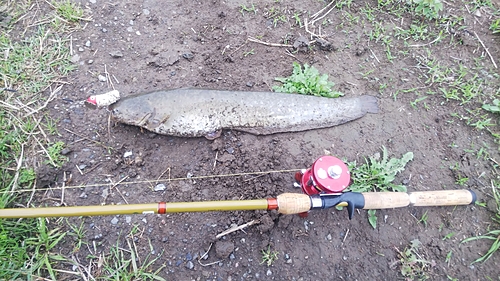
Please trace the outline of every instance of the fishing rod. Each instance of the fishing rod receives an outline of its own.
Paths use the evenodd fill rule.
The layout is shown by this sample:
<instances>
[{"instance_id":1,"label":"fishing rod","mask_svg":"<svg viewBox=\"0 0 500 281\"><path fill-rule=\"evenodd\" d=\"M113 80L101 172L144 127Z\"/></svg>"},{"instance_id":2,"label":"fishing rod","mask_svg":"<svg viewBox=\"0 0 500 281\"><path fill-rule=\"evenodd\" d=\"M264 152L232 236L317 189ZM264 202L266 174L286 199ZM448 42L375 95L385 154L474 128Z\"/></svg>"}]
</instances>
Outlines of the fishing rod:
<instances>
[{"instance_id":1,"label":"fishing rod","mask_svg":"<svg viewBox=\"0 0 500 281\"><path fill-rule=\"evenodd\" d=\"M203 201L195 202L165 202L141 204L83 206L59 207L23 208L0 209L0 218L68 217L73 216L93 216L139 214L160 214L186 212L228 211L253 210L276 210L282 214L300 214L305 217L310 210L325 209L337 206L347 207L349 219L352 219L355 209L385 209L412 206L448 206L473 204L476 200L476 194L471 190L448 190L412 192L408 193L402 192L343 192L350 182L350 175L346 165L339 159L332 156L324 156L317 159L310 169L306 169L296 173L296 186L301 188L304 193L283 193L275 198L244 200Z\"/></svg>"}]
</instances>

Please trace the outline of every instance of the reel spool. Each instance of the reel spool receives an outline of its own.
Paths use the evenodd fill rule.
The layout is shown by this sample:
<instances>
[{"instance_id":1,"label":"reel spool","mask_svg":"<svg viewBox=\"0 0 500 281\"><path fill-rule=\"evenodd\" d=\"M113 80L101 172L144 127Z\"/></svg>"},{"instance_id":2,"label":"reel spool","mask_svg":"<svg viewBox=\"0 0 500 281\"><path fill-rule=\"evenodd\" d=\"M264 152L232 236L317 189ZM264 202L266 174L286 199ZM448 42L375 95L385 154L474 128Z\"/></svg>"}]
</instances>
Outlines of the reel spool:
<instances>
[{"instance_id":1,"label":"reel spool","mask_svg":"<svg viewBox=\"0 0 500 281\"><path fill-rule=\"evenodd\" d=\"M322 156L314 162L311 168L296 173L295 178L297 182L296 186L300 185L303 192L308 195L321 194L321 193L332 194L340 193L347 188L350 183L350 174L347 165L341 160L332 156Z\"/></svg>"}]
</instances>

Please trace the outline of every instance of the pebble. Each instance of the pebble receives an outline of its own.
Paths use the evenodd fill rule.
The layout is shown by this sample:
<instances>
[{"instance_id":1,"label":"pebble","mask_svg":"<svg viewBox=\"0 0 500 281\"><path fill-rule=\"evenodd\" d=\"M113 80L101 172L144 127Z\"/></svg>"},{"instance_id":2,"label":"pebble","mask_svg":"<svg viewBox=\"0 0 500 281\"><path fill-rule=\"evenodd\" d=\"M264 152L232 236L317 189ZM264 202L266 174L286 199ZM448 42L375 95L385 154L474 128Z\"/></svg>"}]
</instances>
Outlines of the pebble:
<instances>
[{"instance_id":1,"label":"pebble","mask_svg":"<svg viewBox=\"0 0 500 281\"><path fill-rule=\"evenodd\" d=\"M286 264L292 264L292 262L293 262L291 258L287 260L286 259Z\"/></svg>"},{"instance_id":2,"label":"pebble","mask_svg":"<svg viewBox=\"0 0 500 281\"><path fill-rule=\"evenodd\" d=\"M132 156L133 152L132 154L132 151L129 151L125 152L123 157L126 158Z\"/></svg>"},{"instance_id":3,"label":"pebble","mask_svg":"<svg viewBox=\"0 0 500 281\"><path fill-rule=\"evenodd\" d=\"M79 47L78 50L80 52L84 52L85 49L83 47Z\"/></svg>"},{"instance_id":4,"label":"pebble","mask_svg":"<svg viewBox=\"0 0 500 281\"><path fill-rule=\"evenodd\" d=\"M163 191L167 188L166 187L163 183L161 183L159 184L154 187L154 191Z\"/></svg>"},{"instance_id":5,"label":"pebble","mask_svg":"<svg viewBox=\"0 0 500 281\"><path fill-rule=\"evenodd\" d=\"M105 76L101 75L98 75L98 80L101 82L106 82L106 80L107 80Z\"/></svg>"},{"instance_id":6,"label":"pebble","mask_svg":"<svg viewBox=\"0 0 500 281\"><path fill-rule=\"evenodd\" d=\"M128 33L129 32L133 32L133 27L131 26L127 28Z\"/></svg>"},{"instance_id":7,"label":"pebble","mask_svg":"<svg viewBox=\"0 0 500 281\"><path fill-rule=\"evenodd\" d=\"M76 63L80 60L80 56L77 54L76 54L71 57L71 61L72 63Z\"/></svg>"},{"instance_id":8,"label":"pebble","mask_svg":"<svg viewBox=\"0 0 500 281\"><path fill-rule=\"evenodd\" d=\"M87 194L84 192L82 192L79 197L80 198L87 198Z\"/></svg>"},{"instance_id":9,"label":"pebble","mask_svg":"<svg viewBox=\"0 0 500 281\"><path fill-rule=\"evenodd\" d=\"M226 149L226 150L229 154L233 154L234 152L234 148L230 148L232 147Z\"/></svg>"},{"instance_id":10,"label":"pebble","mask_svg":"<svg viewBox=\"0 0 500 281\"><path fill-rule=\"evenodd\" d=\"M183 54L182 57L190 61L194 58L194 56L191 52L187 52Z\"/></svg>"},{"instance_id":11,"label":"pebble","mask_svg":"<svg viewBox=\"0 0 500 281\"><path fill-rule=\"evenodd\" d=\"M126 223L130 224L132 220L132 217L131 216L127 216L125 217Z\"/></svg>"},{"instance_id":12,"label":"pebble","mask_svg":"<svg viewBox=\"0 0 500 281\"><path fill-rule=\"evenodd\" d=\"M183 261L179 260L176 262L176 266L181 266L179 265L183 263L181 262Z\"/></svg>"},{"instance_id":13,"label":"pebble","mask_svg":"<svg viewBox=\"0 0 500 281\"><path fill-rule=\"evenodd\" d=\"M117 217L115 217L111 220L111 224L116 225L119 221Z\"/></svg>"},{"instance_id":14,"label":"pebble","mask_svg":"<svg viewBox=\"0 0 500 281\"><path fill-rule=\"evenodd\" d=\"M235 258L234 254L232 252L229 257L231 259L229 260L234 260Z\"/></svg>"},{"instance_id":15,"label":"pebble","mask_svg":"<svg viewBox=\"0 0 500 281\"><path fill-rule=\"evenodd\" d=\"M106 34L107 30L106 28L102 28L101 30L104 34L105 32Z\"/></svg>"},{"instance_id":16,"label":"pebble","mask_svg":"<svg viewBox=\"0 0 500 281\"><path fill-rule=\"evenodd\" d=\"M61 149L61 154L64 155L66 155L72 152L72 151L71 149L66 147L66 149L65 147L62 151Z\"/></svg>"},{"instance_id":17,"label":"pebble","mask_svg":"<svg viewBox=\"0 0 500 281\"><path fill-rule=\"evenodd\" d=\"M130 20L129 23L132 27L134 25L134 21L132 20Z\"/></svg>"},{"instance_id":18,"label":"pebble","mask_svg":"<svg viewBox=\"0 0 500 281\"><path fill-rule=\"evenodd\" d=\"M220 258L224 259L228 257L234 250L235 246L234 247L234 243L227 241L218 241L215 245L215 247L216 255Z\"/></svg>"},{"instance_id":19,"label":"pebble","mask_svg":"<svg viewBox=\"0 0 500 281\"><path fill-rule=\"evenodd\" d=\"M87 64L88 63L89 64L93 64L94 61L92 60L88 60Z\"/></svg>"},{"instance_id":20,"label":"pebble","mask_svg":"<svg viewBox=\"0 0 500 281\"><path fill-rule=\"evenodd\" d=\"M85 44L86 47L91 47L91 43L90 40L87 40Z\"/></svg>"},{"instance_id":21,"label":"pebble","mask_svg":"<svg viewBox=\"0 0 500 281\"><path fill-rule=\"evenodd\" d=\"M248 87L253 87L254 83L252 82L247 82L246 85Z\"/></svg>"},{"instance_id":22,"label":"pebble","mask_svg":"<svg viewBox=\"0 0 500 281\"><path fill-rule=\"evenodd\" d=\"M96 4L97 0L90 0L88 1L92 4Z\"/></svg>"},{"instance_id":23,"label":"pebble","mask_svg":"<svg viewBox=\"0 0 500 281\"><path fill-rule=\"evenodd\" d=\"M330 234L328 234L326 238L328 239L326 240L330 240L328 241L332 240L332 235Z\"/></svg>"},{"instance_id":24,"label":"pebble","mask_svg":"<svg viewBox=\"0 0 500 281\"><path fill-rule=\"evenodd\" d=\"M269 268L266 273L267 276L271 276L272 274L272 272Z\"/></svg>"},{"instance_id":25,"label":"pebble","mask_svg":"<svg viewBox=\"0 0 500 281\"><path fill-rule=\"evenodd\" d=\"M119 58L123 57L123 55L121 51L120 50L117 50L113 51L109 53L111 57L115 58Z\"/></svg>"},{"instance_id":26,"label":"pebble","mask_svg":"<svg viewBox=\"0 0 500 281\"><path fill-rule=\"evenodd\" d=\"M136 35L140 36L141 35L140 31L136 31L136 33L135 31Z\"/></svg>"},{"instance_id":27,"label":"pebble","mask_svg":"<svg viewBox=\"0 0 500 281\"><path fill-rule=\"evenodd\" d=\"M191 254L192 253L187 253L186 258L187 261L189 261L193 260L193 258Z\"/></svg>"},{"instance_id":28,"label":"pebble","mask_svg":"<svg viewBox=\"0 0 500 281\"><path fill-rule=\"evenodd\" d=\"M145 15L149 15L150 13L151 12L147 9L143 9L143 14Z\"/></svg>"}]
</instances>

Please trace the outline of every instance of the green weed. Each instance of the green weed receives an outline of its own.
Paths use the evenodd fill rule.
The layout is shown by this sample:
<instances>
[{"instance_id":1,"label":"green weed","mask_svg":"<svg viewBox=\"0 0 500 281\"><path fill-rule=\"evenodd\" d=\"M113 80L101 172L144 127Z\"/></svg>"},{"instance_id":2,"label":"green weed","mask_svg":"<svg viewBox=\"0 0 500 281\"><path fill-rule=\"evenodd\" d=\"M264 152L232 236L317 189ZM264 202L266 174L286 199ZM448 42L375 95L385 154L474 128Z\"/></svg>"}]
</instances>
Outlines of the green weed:
<instances>
[{"instance_id":1,"label":"green weed","mask_svg":"<svg viewBox=\"0 0 500 281\"><path fill-rule=\"evenodd\" d=\"M55 167L59 168L60 167L67 161L67 157L61 154L61 153L65 146L65 142L59 141L52 144L47 149L47 155L48 159L46 162L47 164L51 164Z\"/></svg>"},{"instance_id":2,"label":"green weed","mask_svg":"<svg viewBox=\"0 0 500 281\"><path fill-rule=\"evenodd\" d=\"M251 7L247 7L247 6L242 4L240 7L240 12L244 17L246 11L247 12L254 12L252 13L257 14L257 10L254 4L251 5Z\"/></svg>"},{"instance_id":3,"label":"green weed","mask_svg":"<svg viewBox=\"0 0 500 281\"><path fill-rule=\"evenodd\" d=\"M425 227L427 227L428 213L428 211L426 211L422 216L418 222L421 223L423 223Z\"/></svg>"},{"instance_id":4,"label":"green weed","mask_svg":"<svg viewBox=\"0 0 500 281\"><path fill-rule=\"evenodd\" d=\"M410 242L410 245L405 248L403 252L398 251L399 257L398 263L400 264L400 273L408 280L425 280L429 279L428 272L435 264L435 261L426 261L424 254L420 251L421 243L418 239L415 239Z\"/></svg>"},{"instance_id":5,"label":"green weed","mask_svg":"<svg viewBox=\"0 0 500 281\"><path fill-rule=\"evenodd\" d=\"M319 71L315 68L304 63L304 69L299 63L293 62L293 72L291 76L284 78L275 78L275 80L284 84L280 86L274 86L273 90L277 92L294 93L318 96L336 98L344 95L343 93L335 91L331 89L335 84L328 80L328 75L326 74L320 75Z\"/></svg>"},{"instance_id":6,"label":"green weed","mask_svg":"<svg viewBox=\"0 0 500 281\"><path fill-rule=\"evenodd\" d=\"M416 5L415 10L416 13L424 16L429 19L437 19L439 16L439 12L443 10L443 5L441 1L442 0L408 0L412 3Z\"/></svg>"},{"instance_id":7,"label":"green weed","mask_svg":"<svg viewBox=\"0 0 500 281\"><path fill-rule=\"evenodd\" d=\"M266 264L267 266L271 266L277 259L278 261L278 256L279 252L277 251L271 251L270 246L268 246L267 250L263 250L261 251L262 255L262 260L261 264Z\"/></svg>"},{"instance_id":8,"label":"green weed","mask_svg":"<svg viewBox=\"0 0 500 281\"><path fill-rule=\"evenodd\" d=\"M376 229L377 221L378 218L376 216L376 210L369 210L367 211L368 215L368 220L371 226L375 229Z\"/></svg>"},{"instance_id":9,"label":"green weed","mask_svg":"<svg viewBox=\"0 0 500 281\"><path fill-rule=\"evenodd\" d=\"M398 185L393 183L397 174L402 171L403 171L407 163L413 159L413 152L408 152L402 156L402 158L389 158L387 149L382 146L382 155L378 154L367 159L365 159L365 164L358 166L357 165L356 161L348 162L349 169L351 172L352 184L347 188L351 191L359 192L380 191L395 191L406 192L406 187L403 185Z\"/></svg>"},{"instance_id":10,"label":"green weed","mask_svg":"<svg viewBox=\"0 0 500 281\"><path fill-rule=\"evenodd\" d=\"M489 111L493 113L500 113L500 100L498 99L494 99L492 102L492 104L486 104L486 103L482 105L482 108L485 110Z\"/></svg>"},{"instance_id":11,"label":"green weed","mask_svg":"<svg viewBox=\"0 0 500 281\"><path fill-rule=\"evenodd\" d=\"M500 33L500 18L496 18L498 19L494 19L490 25L490 29L494 34L499 33Z\"/></svg>"}]
</instances>

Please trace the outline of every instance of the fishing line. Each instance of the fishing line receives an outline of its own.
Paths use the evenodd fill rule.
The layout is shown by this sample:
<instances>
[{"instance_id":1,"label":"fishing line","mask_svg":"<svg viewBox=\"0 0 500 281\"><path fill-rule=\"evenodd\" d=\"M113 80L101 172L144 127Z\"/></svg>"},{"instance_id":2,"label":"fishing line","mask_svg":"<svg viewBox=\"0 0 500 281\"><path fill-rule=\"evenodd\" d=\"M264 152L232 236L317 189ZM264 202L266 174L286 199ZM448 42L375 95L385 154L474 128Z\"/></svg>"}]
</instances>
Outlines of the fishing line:
<instances>
[{"instance_id":1,"label":"fishing line","mask_svg":"<svg viewBox=\"0 0 500 281\"><path fill-rule=\"evenodd\" d=\"M81 188L90 187L116 186L135 184L152 183L157 183L165 180L169 182L173 181L192 180L197 180L213 178L226 177L233 177L249 175L262 175L276 173L296 172L301 170L301 167L296 169L274 170L257 172L250 172L238 173L215 175L196 176L188 177L183 177L162 179L150 180L143 180L127 182L107 183L94 184L76 185L60 187L55 187L27 189L23 189L12 191L1 191L0 194L21 193L37 191L43 191Z\"/></svg>"}]
</instances>

